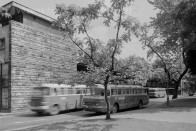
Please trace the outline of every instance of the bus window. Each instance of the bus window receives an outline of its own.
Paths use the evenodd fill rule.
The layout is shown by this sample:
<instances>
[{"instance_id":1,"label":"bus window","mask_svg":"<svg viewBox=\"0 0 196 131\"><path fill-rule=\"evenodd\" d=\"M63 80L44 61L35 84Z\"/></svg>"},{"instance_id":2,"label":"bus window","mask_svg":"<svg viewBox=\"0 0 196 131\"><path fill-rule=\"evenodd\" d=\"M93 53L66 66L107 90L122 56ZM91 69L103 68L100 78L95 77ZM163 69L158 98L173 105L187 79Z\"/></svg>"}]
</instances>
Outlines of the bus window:
<instances>
[{"instance_id":1,"label":"bus window","mask_svg":"<svg viewBox=\"0 0 196 131\"><path fill-rule=\"evenodd\" d=\"M130 95L129 89L126 89L128 95L129 93Z\"/></svg>"},{"instance_id":2,"label":"bus window","mask_svg":"<svg viewBox=\"0 0 196 131\"><path fill-rule=\"evenodd\" d=\"M102 90L101 92L101 96L104 96L104 92Z\"/></svg>"},{"instance_id":3,"label":"bus window","mask_svg":"<svg viewBox=\"0 0 196 131\"><path fill-rule=\"evenodd\" d=\"M54 93L53 93L56 97L57 93L57 90L58 89L54 88Z\"/></svg>"},{"instance_id":4,"label":"bus window","mask_svg":"<svg viewBox=\"0 0 196 131\"><path fill-rule=\"evenodd\" d=\"M68 88L68 94L73 94L73 89L72 88Z\"/></svg>"},{"instance_id":5,"label":"bus window","mask_svg":"<svg viewBox=\"0 0 196 131\"><path fill-rule=\"evenodd\" d=\"M108 89L107 94L107 96L110 96L110 91Z\"/></svg>"},{"instance_id":6,"label":"bus window","mask_svg":"<svg viewBox=\"0 0 196 131\"><path fill-rule=\"evenodd\" d=\"M76 94L81 94L81 89L76 88Z\"/></svg>"},{"instance_id":7,"label":"bus window","mask_svg":"<svg viewBox=\"0 0 196 131\"><path fill-rule=\"evenodd\" d=\"M105 90L101 91L101 96L104 96L104 91ZM107 94L107 96L110 96L110 91L108 89Z\"/></svg>"},{"instance_id":8,"label":"bus window","mask_svg":"<svg viewBox=\"0 0 196 131\"><path fill-rule=\"evenodd\" d=\"M133 94L137 94L137 89L133 89Z\"/></svg>"},{"instance_id":9,"label":"bus window","mask_svg":"<svg viewBox=\"0 0 196 131\"><path fill-rule=\"evenodd\" d=\"M86 94L87 92L87 90L83 89L83 94Z\"/></svg>"},{"instance_id":10,"label":"bus window","mask_svg":"<svg viewBox=\"0 0 196 131\"><path fill-rule=\"evenodd\" d=\"M112 95L117 95L118 93L117 89L112 89L111 92Z\"/></svg>"},{"instance_id":11,"label":"bus window","mask_svg":"<svg viewBox=\"0 0 196 131\"><path fill-rule=\"evenodd\" d=\"M61 88L61 95L64 95L65 91L64 88Z\"/></svg>"},{"instance_id":12,"label":"bus window","mask_svg":"<svg viewBox=\"0 0 196 131\"><path fill-rule=\"evenodd\" d=\"M121 93L121 89L118 89L118 95L122 94Z\"/></svg>"},{"instance_id":13,"label":"bus window","mask_svg":"<svg viewBox=\"0 0 196 131\"><path fill-rule=\"evenodd\" d=\"M126 94L126 89L122 89L122 93L125 94Z\"/></svg>"},{"instance_id":14,"label":"bus window","mask_svg":"<svg viewBox=\"0 0 196 131\"><path fill-rule=\"evenodd\" d=\"M45 95L49 95L50 93L50 92L49 88L39 87L34 88L35 92L34 91L34 96L38 96L43 95L44 96Z\"/></svg>"},{"instance_id":15,"label":"bus window","mask_svg":"<svg viewBox=\"0 0 196 131\"><path fill-rule=\"evenodd\" d=\"M129 89L131 95L132 93L133 95L133 89Z\"/></svg>"}]
</instances>

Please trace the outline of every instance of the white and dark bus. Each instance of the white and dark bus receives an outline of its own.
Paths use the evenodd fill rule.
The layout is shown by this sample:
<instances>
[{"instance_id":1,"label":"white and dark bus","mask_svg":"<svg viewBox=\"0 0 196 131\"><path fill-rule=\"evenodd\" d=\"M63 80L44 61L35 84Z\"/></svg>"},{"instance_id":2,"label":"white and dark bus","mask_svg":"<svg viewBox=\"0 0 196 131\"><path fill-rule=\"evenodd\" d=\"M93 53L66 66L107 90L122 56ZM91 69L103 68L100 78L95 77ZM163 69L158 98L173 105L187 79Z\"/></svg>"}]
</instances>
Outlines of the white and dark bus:
<instances>
[{"instance_id":1,"label":"white and dark bus","mask_svg":"<svg viewBox=\"0 0 196 131\"><path fill-rule=\"evenodd\" d=\"M115 113L119 111L120 110L129 108L134 107L142 108L143 105L147 105L149 102L148 89L141 86L133 85L108 85L108 89L107 93L110 105L110 109L112 113ZM90 93L87 94L83 96L83 105L84 110L89 111L96 112L100 112L105 113L107 109L106 106L104 88L104 86L100 84L95 84L97 85L92 86L88 89Z\"/></svg>"}]
</instances>

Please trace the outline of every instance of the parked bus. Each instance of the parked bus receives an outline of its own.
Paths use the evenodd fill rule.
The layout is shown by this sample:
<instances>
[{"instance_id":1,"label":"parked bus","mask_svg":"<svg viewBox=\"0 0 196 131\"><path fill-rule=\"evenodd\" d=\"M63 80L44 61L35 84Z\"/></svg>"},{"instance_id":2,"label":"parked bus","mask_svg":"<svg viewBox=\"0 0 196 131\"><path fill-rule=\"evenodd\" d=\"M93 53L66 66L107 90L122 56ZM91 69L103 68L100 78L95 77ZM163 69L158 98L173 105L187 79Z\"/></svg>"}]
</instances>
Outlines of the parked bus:
<instances>
[{"instance_id":1,"label":"parked bus","mask_svg":"<svg viewBox=\"0 0 196 131\"><path fill-rule=\"evenodd\" d=\"M149 102L149 98L147 93L147 89L143 87L134 85L108 85L108 89L107 93L110 105L110 109L111 113L115 113L122 109L126 109L128 108L135 107L142 108L143 105L147 105ZM105 95L104 90L104 86L99 84L97 84L86 90L90 90L90 94L86 94L83 98L83 106L84 110L89 111L96 112L100 112L105 113L107 109L106 108Z\"/></svg>"},{"instance_id":2,"label":"parked bus","mask_svg":"<svg viewBox=\"0 0 196 131\"><path fill-rule=\"evenodd\" d=\"M86 92L87 91L87 87L84 85L70 86L72 85L54 84L43 84L39 86L33 88L34 92L33 96L31 98L31 103L30 101L31 109L32 111L37 112L37 114L41 115L42 114L48 113L51 115L55 115L62 111L73 109L78 109L82 108L82 100L83 96Z\"/></svg>"},{"instance_id":3,"label":"parked bus","mask_svg":"<svg viewBox=\"0 0 196 131\"><path fill-rule=\"evenodd\" d=\"M164 88L149 88L149 97L157 97L158 98L167 96L166 95L166 89Z\"/></svg>"}]
</instances>

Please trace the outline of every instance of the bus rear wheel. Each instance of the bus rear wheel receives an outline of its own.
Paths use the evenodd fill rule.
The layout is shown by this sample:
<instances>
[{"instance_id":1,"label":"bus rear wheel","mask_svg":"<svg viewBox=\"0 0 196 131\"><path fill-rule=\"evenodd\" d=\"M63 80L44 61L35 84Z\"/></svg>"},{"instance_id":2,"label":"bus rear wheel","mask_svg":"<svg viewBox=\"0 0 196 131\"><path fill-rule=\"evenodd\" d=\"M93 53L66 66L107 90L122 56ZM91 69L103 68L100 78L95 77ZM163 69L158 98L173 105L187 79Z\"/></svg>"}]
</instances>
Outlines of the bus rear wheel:
<instances>
[{"instance_id":1,"label":"bus rear wheel","mask_svg":"<svg viewBox=\"0 0 196 131\"><path fill-rule=\"evenodd\" d=\"M36 112L38 116L42 116L44 113L45 112L39 111Z\"/></svg>"},{"instance_id":2,"label":"bus rear wheel","mask_svg":"<svg viewBox=\"0 0 196 131\"><path fill-rule=\"evenodd\" d=\"M112 109L112 113L117 113L118 111L118 105L116 104L114 104Z\"/></svg>"},{"instance_id":3,"label":"bus rear wheel","mask_svg":"<svg viewBox=\"0 0 196 131\"><path fill-rule=\"evenodd\" d=\"M56 105L54 105L50 107L49 111L49 115L55 115L59 114L60 110L59 112L59 107Z\"/></svg>"}]
</instances>

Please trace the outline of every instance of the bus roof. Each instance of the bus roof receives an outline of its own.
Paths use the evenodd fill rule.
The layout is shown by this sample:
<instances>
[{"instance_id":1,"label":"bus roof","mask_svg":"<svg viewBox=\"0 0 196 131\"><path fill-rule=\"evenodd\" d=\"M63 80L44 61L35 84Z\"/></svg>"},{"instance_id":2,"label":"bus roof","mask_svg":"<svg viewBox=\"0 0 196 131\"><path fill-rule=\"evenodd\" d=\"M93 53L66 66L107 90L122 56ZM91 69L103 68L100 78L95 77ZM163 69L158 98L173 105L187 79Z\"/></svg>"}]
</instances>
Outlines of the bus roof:
<instances>
[{"instance_id":1,"label":"bus roof","mask_svg":"<svg viewBox=\"0 0 196 131\"><path fill-rule=\"evenodd\" d=\"M41 87L39 88L43 87L56 88L71 88L71 85L59 84L41 84L39 85L34 88Z\"/></svg>"},{"instance_id":2,"label":"bus roof","mask_svg":"<svg viewBox=\"0 0 196 131\"><path fill-rule=\"evenodd\" d=\"M87 88L87 86L85 85L77 85L73 86L73 88Z\"/></svg>"},{"instance_id":3,"label":"bus roof","mask_svg":"<svg viewBox=\"0 0 196 131\"><path fill-rule=\"evenodd\" d=\"M64 84L41 84L35 87L36 88L40 88L44 87L53 88L87 88L87 86L85 85L77 85L73 86Z\"/></svg>"},{"instance_id":4,"label":"bus roof","mask_svg":"<svg viewBox=\"0 0 196 131\"><path fill-rule=\"evenodd\" d=\"M129 87L134 88L144 88L144 87L137 85L110 85L109 83L108 88L108 89L115 88L131 88ZM94 88L99 88L104 89L104 86L101 84L96 84L92 86L89 87ZM147 88L146 87L146 89L147 89Z\"/></svg>"}]
</instances>

